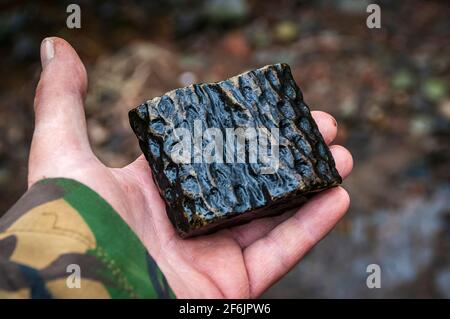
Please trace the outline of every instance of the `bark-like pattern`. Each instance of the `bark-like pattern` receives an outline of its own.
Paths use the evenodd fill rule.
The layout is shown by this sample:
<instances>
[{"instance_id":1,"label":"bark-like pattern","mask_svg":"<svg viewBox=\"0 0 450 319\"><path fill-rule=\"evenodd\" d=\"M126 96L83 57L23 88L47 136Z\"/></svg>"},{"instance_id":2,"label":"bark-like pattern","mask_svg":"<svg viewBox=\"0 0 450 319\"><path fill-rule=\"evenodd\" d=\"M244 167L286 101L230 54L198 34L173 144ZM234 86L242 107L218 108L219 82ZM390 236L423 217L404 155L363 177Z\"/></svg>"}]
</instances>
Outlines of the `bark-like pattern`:
<instances>
[{"instance_id":1,"label":"bark-like pattern","mask_svg":"<svg viewBox=\"0 0 450 319\"><path fill-rule=\"evenodd\" d=\"M160 97L152 99L130 111L130 123L139 140L140 146L150 165L154 179L167 206L167 214L181 236L187 237L212 231L256 218L279 213L302 203L312 193L340 184L341 178L335 168L334 160L315 123L291 74L289 66L285 64L275 64L251 71L217 83L207 84L197 84L171 91ZM201 120L203 128L219 128L225 137L225 128L252 127L279 128L279 168L275 174L261 174L262 164L236 163L206 163L176 164L170 156L173 145L179 141L174 138L173 129L183 127L188 129L194 142L194 120Z\"/></svg>"}]
</instances>

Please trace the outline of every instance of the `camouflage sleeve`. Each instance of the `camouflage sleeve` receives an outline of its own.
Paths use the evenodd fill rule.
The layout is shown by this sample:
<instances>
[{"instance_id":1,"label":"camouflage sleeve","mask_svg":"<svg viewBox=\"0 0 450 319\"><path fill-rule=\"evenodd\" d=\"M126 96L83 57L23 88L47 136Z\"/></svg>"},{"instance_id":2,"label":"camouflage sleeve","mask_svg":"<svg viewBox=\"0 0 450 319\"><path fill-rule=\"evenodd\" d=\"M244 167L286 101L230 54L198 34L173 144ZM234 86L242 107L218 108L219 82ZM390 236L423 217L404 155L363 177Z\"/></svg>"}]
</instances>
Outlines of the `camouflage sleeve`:
<instances>
[{"instance_id":1,"label":"camouflage sleeve","mask_svg":"<svg viewBox=\"0 0 450 319\"><path fill-rule=\"evenodd\" d=\"M0 220L0 298L170 298L175 297L163 275L138 238L109 204L90 188L74 180L59 178L43 180L34 185Z\"/></svg>"}]
</instances>

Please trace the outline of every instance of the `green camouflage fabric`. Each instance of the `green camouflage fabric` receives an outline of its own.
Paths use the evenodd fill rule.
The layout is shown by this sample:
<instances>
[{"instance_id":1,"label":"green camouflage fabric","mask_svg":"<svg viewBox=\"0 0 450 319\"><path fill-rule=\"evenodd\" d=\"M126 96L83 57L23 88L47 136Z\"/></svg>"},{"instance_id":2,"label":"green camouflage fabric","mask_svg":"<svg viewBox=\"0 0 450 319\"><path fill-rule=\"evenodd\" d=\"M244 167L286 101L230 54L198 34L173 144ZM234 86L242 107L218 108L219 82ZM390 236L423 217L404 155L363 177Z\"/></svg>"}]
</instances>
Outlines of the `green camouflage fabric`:
<instances>
[{"instance_id":1,"label":"green camouflage fabric","mask_svg":"<svg viewBox=\"0 0 450 319\"><path fill-rule=\"evenodd\" d=\"M0 220L0 298L171 298L175 297L162 273L138 238L110 205L95 192L86 186L74 180L61 178L43 180L35 184Z\"/></svg>"}]
</instances>

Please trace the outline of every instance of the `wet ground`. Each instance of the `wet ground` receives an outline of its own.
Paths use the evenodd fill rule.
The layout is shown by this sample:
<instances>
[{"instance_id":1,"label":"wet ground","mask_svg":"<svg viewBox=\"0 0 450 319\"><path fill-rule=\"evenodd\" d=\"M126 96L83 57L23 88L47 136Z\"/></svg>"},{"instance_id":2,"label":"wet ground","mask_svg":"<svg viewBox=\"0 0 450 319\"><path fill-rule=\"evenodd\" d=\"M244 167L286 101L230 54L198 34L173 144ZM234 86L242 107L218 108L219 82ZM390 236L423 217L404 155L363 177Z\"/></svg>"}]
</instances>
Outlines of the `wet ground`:
<instances>
[{"instance_id":1,"label":"wet ground","mask_svg":"<svg viewBox=\"0 0 450 319\"><path fill-rule=\"evenodd\" d=\"M128 124L127 111L143 101L171 89L194 82L216 81L249 69L277 62L288 62L308 104L313 108L331 112L339 122L339 135L336 142L344 145L353 152L355 164L354 172L343 185L350 191L352 202L349 213L330 235L324 240L282 281L266 293L266 297L450 297L450 105L449 84L450 50L449 5L444 1L410 1L405 5L381 1L382 29L367 29L365 22L367 1L276 1L212 1L202 4L201 0L184 6L174 1L130 1L127 5L93 4L82 0L82 29L74 30L65 29L65 2L60 0L57 5L29 3L0 5L0 51L2 55L0 85L0 211L5 211L26 188L26 162L33 125L32 103L34 90L40 69L38 51L40 40L46 35L60 35L73 44L87 65L90 84L86 105L91 142L98 156L109 165L122 166L140 154L137 143ZM373 263L380 264L382 271L382 289L368 289L366 285L366 266Z\"/></svg>"}]
</instances>

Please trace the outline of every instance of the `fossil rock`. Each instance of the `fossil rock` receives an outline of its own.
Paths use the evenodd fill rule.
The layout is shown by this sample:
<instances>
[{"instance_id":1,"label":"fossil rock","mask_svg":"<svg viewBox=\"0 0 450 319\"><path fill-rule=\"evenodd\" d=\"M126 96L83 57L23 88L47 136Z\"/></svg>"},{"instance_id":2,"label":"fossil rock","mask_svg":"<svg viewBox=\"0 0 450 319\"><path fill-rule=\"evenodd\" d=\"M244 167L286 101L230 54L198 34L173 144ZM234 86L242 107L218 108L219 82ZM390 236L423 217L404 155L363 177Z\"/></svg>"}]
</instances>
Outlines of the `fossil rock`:
<instances>
[{"instance_id":1,"label":"fossil rock","mask_svg":"<svg viewBox=\"0 0 450 319\"><path fill-rule=\"evenodd\" d=\"M168 216L180 235L186 237L203 234L265 216L277 214L301 204L312 194L340 184L341 178L335 168L334 160L315 123L291 74L289 66L285 64L275 64L241 74L224 81L208 84L197 84L171 91L160 97L153 98L129 112L130 124L138 138L140 146L150 165L153 178L166 204ZM222 139L224 152L219 154L220 147L205 153L205 144L222 145L215 135L223 135L230 129L259 129L268 138L269 145L278 145L278 157L275 148L264 157L251 161L250 149L251 141L261 141L261 134L248 139ZM179 150L180 145L193 146L190 154L181 161L173 156L175 150ZM210 154L215 161L204 161L203 154ZM245 150L245 157L238 158L239 150ZM207 133L207 128L216 128L215 134ZM275 144L270 144L274 139L276 129L278 134ZM226 157L231 148L232 156ZM187 139L189 143L181 144ZM201 132L197 134L200 126Z\"/></svg>"}]
</instances>

